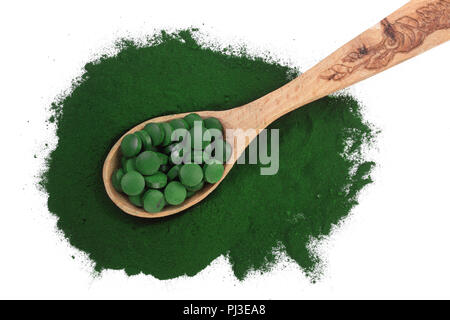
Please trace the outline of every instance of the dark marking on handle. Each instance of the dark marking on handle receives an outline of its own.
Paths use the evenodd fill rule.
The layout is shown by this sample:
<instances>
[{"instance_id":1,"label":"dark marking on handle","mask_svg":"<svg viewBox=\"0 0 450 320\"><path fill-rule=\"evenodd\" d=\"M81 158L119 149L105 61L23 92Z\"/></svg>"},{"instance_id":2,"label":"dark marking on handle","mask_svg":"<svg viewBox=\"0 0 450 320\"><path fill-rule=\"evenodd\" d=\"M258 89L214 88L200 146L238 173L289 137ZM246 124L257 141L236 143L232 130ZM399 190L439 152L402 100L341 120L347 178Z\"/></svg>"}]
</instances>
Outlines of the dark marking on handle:
<instances>
[{"instance_id":1,"label":"dark marking on handle","mask_svg":"<svg viewBox=\"0 0 450 320\"><path fill-rule=\"evenodd\" d=\"M326 80L338 81L348 76L356 70L363 68L370 70L380 69L386 67L394 58L398 53L407 53L423 44L424 40L428 36L436 31L450 28L450 0L438 0L416 10L416 17L404 16L396 20L393 24L386 18L380 22L383 29L382 40L378 43L372 46L363 46L349 53L341 59L340 63L334 65L321 73L319 77Z\"/></svg>"}]
</instances>

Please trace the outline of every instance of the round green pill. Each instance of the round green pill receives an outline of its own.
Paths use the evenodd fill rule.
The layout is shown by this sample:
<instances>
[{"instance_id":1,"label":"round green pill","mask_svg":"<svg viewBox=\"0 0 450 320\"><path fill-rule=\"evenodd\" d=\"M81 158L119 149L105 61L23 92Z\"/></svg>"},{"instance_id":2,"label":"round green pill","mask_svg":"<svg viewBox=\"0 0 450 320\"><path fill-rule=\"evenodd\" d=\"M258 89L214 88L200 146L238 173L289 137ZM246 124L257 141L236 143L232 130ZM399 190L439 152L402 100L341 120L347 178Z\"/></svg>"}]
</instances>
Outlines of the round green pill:
<instances>
[{"instance_id":1,"label":"round green pill","mask_svg":"<svg viewBox=\"0 0 450 320\"><path fill-rule=\"evenodd\" d=\"M166 205L166 201L165 200L164 195L161 191L152 189L143 194L143 198L142 196L144 210L151 213L155 213L161 211L164 207Z\"/></svg>"},{"instance_id":2,"label":"round green pill","mask_svg":"<svg viewBox=\"0 0 450 320\"><path fill-rule=\"evenodd\" d=\"M203 120L200 115L199 115L195 113L193 113L186 115L184 118L188 125L188 129L192 128L194 126L194 122L197 121L201 122L201 123L203 127Z\"/></svg>"},{"instance_id":3,"label":"round green pill","mask_svg":"<svg viewBox=\"0 0 450 320\"><path fill-rule=\"evenodd\" d=\"M195 194L197 192L187 190L187 193L186 198L189 198Z\"/></svg>"},{"instance_id":4,"label":"round green pill","mask_svg":"<svg viewBox=\"0 0 450 320\"><path fill-rule=\"evenodd\" d=\"M122 140L121 144L121 148L122 154L126 157L131 157L135 156L140 152L142 147L142 143L138 136L134 134L127 134Z\"/></svg>"},{"instance_id":5,"label":"round green pill","mask_svg":"<svg viewBox=\"0 0 450 320\"><path fill-rule=\"evenodd\" d=\"M174 119L168 122L170 123L174 130L177 129L189 129L189 125L188 124L184 119L180 118L176 119Z\"/></svg>"},{"instance_id":6,"label":"round green pill","mask_svg":"<svg viewBox=\"0 0 450 320\"><path fill-rule=\"evenodd\" d=\"M223 131L223 127L221 123L218 119L214 117L210 117L203 120L204 122L205 127L208 129L216 129L222 131Z\"/></svg>"},{"instance_id":7,"label":"round green pill","mask_svg":"<svg viewBox=\"0 0 450 320\"><path fill-rule=\"evenodd\" d=\"M140 130L142 131L137 131L135 134L140 138L143 144L143 148L146 150L149 150L152 146L152 141L150 135L144 130Z\"/></svg>"},{"instance_id":8,"label":"round green pill","mask_svg":"<svg viewBox=\"0 0 450 320\"><path fill-rule=\"evenodd\" d=\"M134 196L130 196L128 197L130 202L134 205L138 207L142 207L143 205L142 199L141 195L136 195Z\"/></svg>"},{"instance_id":9,"label":"round green pill","mask_svg":"<svg viewBox=\"0 0 450 320\"><path fill-rule=\"evenodd\" d=\"M169 162L177 164L181 163L182 159L184 158L183 154L184 154L183 148L184 148L182 143L174 143L170 145L166 147L165 147L163 152L169 157Z\"/></svg>"},{"instance_id":10,"label":"round green pill","mask_svg":"<svg viewBox=\"0 0 450 320\"><path fill-rule=\"evenodd\" d=\"M125 173L122 168L119 168L114 171L111 178L112 180L113 187L119 192L122 192L122 189L120 183L122 178Z\"/></svg>"},{"instance_id":11,"label":"round green pill","mask_svg":"<svg viewBox=\"0 0 450 320\"><path fill-rule=\"evenodd\" d=\"M200 190L204 187L204 181L201 181L200 183L195 186L191 187L187 187L185 188L189 191L196 192Z\"/></svg>"},{"instance_id":12,"label":"round green pill","mask_svg":"<svg viewBox=\"0 0 450 320\"><path fill-rule=\"evenodd\" d=\"M167 172L167 176L169 180L170 181L171 181L175 179L179 176L179 172L181 167L181 165L175 165Z\"/></svg>"},{"instance_id":13,"label":"round green pill","mask_svg":"<svg viewBox=\"0 0 450 320\"><path fill-rule=\"evenodd\" d=\"M145 182L144 178L139 172L135 171L132 171L127 173L122 177L121 182L121 186L124 193L130 196L133 196L141 194L145 187Z\"/></svg>"},{"instance_id":14,"label":"round green pill","mask_svg":"<svg viewBox=\"0 0 450 320\"><path fill-rule=\"evenodd\" d=\"M167 165L169 161L169 156L165 154L159 152L155 152L159 158L160 160L161 165Z\"/></svg>"},{"instance_id":15,"label":"round green pill","mask_svg":"<svg viewBox=\"0 0 450 320\"><path fill-rule=\"evenodd\" d=\"M127 173L132 171L136 171L136 158L128 158L130 159L126 159L123 164L123 168L126 174Z\"/></svg>"},{"instance_id":16,"label":"round green pill","mask_svg":"<svg viewBox=\"0 0 450 320\"><path fill-rule=\"evenodd\" d=\"M232 148L230 144L226 141L222 139L219 139L210 144L205 148L204 153L204 160L206 164L217 163L215 162L225 163L231 157L232 153Z\"/></svg>"},{"instance_id":17,"label":"round green pill","mask_svg":"<svg viewBox=\"0 0 450 320\"><path fill-rule=\"evenodd\" d=\"M150 175L154 174L158 171L161 164L161 161L157 153L153 151L143 151L136 159L136 168L138 171L144 175Z\"/></svg>"},{"instance_id":18,"label":"round green pill","mask_svg":"<svg viewBox=\"0 0 450 320\"><path fill-rule=\"evenodd\" d=\"M187 192L185 186L183 186L180 182L176 181L171 181L167 186L164 191L164 195L167 202L168 203L172 205L178 205L182 203L186 198Z\"/></svg>"},{"instance_id":19,"label":"round green pill","mask_svg":"<svg viewBox=\"0 0 450 320\"><path fill-rule=\"evenodd\" d=\"M159 170L163 172L163 173L167 173L169 171L170 167L168 164L166 165L161 165Z\"/></svg>"},{"instance_id":20,"label":"round green pill","mask_svg":"<svg viewBox=\"0 0 450 320\"><path fill-rule=\"evenodd\" d=\"M180 180L185 186L189 187L193 187L199 184L203 179L203 171L200 165L196 164L184 164L181 168L179 173L180 179Z\"/></svg>"},{"instance_id":21,"label":"round green pill","mask_svg":"<svg viewBox=\"0 0 450 320\"><path fill-rule=\"evenodd\" d=\"M219 163L214 163L210 164L206 164L203 169L204 170L204 174L205 180L209 183L213 184L218 182L222 177L224 172L224 168L223 164Z\"/></svg>"},{"instance_id":22,"label":"round green pill","mask_svg":"<svg viewBox=\"0 0 450 320\"><path fill-rule=\"evenodd\" d=\"M169 158L169 163L177 165L183 163L187 159L189 159L190 155L190 151L188 151L185 155L184 153L184 149L182 148L178 149L174 149L170 155Z\"/></svg>"},{"instance_id":23,"label":"round green pill","mask_svg":"<svg viewBox=\"0 0 450 320\"><path fill-rule=\"evenodd\" d=\"M153 146L157 146L161 144L163 142L164 138L164 131L160 123L148 123L144 128L144 130L148 133L151 138Z\"/></svg>"},{"instance_id":24,"label":"round green pill","mask_svg":"<svg viewBox=\"0 0 450 320\"><path fill-rule=\"evenodd\" d=\"M165 122L160 124L161 125L164 132L164 138L162 142L162 146L167 146L172 143L171 136L172 136L173 128L169 123Z\"/></svg>"},{"instance_id":25,"label":"round green pill","mask_svg":"<svg viewBox=\"0 0 450 320\"><path fill-rule=\"evenodd\" d=\"M163 151L166 155L170 155L172 152L172 151L177 149L178 147L179 149L178 143L174 143L169 145L165 147L164 147Z\"/></svg>"},{"instance_id":26,"label":"round green pill","mask_svg":"<svg viewBox=\"0 0 450 320\"><path fill-rule=\"evenodd\" d=\"M172 133L173 137L173 141L172 142L180 143L184 143L184 141L189 134L189 130L184 128L180 128L175 130L177 130L177 131Z\"/></svg>"},{"instance_id":27,"label":"round green pill","mask_svg":"<svg viewBox=\"0 0 450 320\"><path fill-rule=\"evenodd\" d=\"M158 172L154 174L149 176L144 177L145 181L147 187L154 189L159 189L164 188L167 184L168 179L166 174L165 174L161 172Z\"/></svg>"}]
</instances>

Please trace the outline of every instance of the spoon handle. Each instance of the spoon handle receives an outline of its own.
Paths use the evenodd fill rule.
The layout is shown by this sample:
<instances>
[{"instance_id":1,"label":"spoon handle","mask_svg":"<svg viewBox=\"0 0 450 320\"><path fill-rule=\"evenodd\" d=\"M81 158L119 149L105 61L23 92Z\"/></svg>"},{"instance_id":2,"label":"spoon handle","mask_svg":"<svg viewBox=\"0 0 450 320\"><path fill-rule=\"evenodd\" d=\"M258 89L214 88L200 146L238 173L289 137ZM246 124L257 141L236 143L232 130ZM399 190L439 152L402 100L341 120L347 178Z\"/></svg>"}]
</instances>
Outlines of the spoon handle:
<instances>
[{"instance_id":1,"label":"spoon handle","mask_svg":"<svg viewBox=\"0 0 450 320\"><path fill-rule=\"evenodd\" d=\"M343 46L309 70L286 85L261 98L234 110L242 128L263 129L275 120L287 113L302 106L374 75L449 40L450 36L450 0L413 0L408 3L384 19Z\"/></svg>"}]
</instances>

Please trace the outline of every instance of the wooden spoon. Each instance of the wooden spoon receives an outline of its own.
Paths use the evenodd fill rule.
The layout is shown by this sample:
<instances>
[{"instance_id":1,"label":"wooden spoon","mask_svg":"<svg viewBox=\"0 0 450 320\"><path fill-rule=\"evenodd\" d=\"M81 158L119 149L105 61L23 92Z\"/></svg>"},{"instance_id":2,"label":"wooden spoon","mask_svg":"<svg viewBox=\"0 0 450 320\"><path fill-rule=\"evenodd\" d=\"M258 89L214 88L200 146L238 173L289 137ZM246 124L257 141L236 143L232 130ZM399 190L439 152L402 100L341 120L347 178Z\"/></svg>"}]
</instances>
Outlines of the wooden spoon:
<instances>
[{"instance_id":1,"label":"wooden spoon","mask_svg":"<svg viewBox=\"0 0 450 320\"><path fill-rule=\"evenodd\" d=\"M125 195L119 193L112 187L111 176L114 170L120 166L120 143L125 135L142 129L148 122L163 122L182 117L187 113L159 117L141 123L122 136L112 148L105 161L103 169L103 180L108 195L118 207L127 213L138 217L153 218L168 216L182 211L198 203L211 193L227 175L240 155L259 132L284 114L376 74L438 45L450 39L450 0L413 0L349 42L306 72L286 85L248 104L225 111L204 111L196 112L202 117L216 117L221 121L225 129L243 129L226 135L226 139L234 148L231 163L226 163L224 175L218 183L206 187L178 206L168 206L161 212L152 214L132 205ZM247 136L245 144L235 144L246 129L256 129L255 133Z\"/></svg>"}]
</instances>

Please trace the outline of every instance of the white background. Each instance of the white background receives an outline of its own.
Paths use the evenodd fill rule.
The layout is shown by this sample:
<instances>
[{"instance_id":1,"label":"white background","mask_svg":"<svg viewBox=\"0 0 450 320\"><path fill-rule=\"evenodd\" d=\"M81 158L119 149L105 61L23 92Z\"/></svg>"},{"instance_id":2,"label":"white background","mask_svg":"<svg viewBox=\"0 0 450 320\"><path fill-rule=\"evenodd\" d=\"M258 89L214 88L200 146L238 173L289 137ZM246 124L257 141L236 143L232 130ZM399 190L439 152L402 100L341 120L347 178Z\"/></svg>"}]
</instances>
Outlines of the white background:
<instances>
[{"instance_id":1,"label":"white background","mask_svg":"<svg viewBox=\"0 0 450 320\"><path fill-rule=\"evenodd\" d=\"M45 125L46 109L56 96L68 88L72 79L81 75L83 65L112 46L115 39L124 36L141 37L161 28L200 27L213 38L223 43L247 43L253 52L268 50L304 71L346 42L404 4L405 0L239 1L160 1L4 1L0 6L1 60L0 113L2 182L0 186L2 205L0 227L0 298L136 298L140 299L197 298L450 298L450 256L448 246L450 242L449 166L450 108L449 95L450 47L448 43L352 87L349 91L357 96L366 107L366 118L382 129L376 150L371 155L378 164L374 176L375 182L361 193L360 202L351 215L320 247L326 263L325 274L318 283L312 284L295 264L286 260L285 265L263 275L255 274L242 282L236 281L225 258L219 258L197 276L164 281L141 275L129 278L122 271L109 271L93 278L91 264L82 253L70 247L55 227L56 219L47 212L45 194L36 190L36 177L43 166L48 149L44 144L50 140L50 148L56 143L53 128Z\"/></svg>"}]
</instances>

